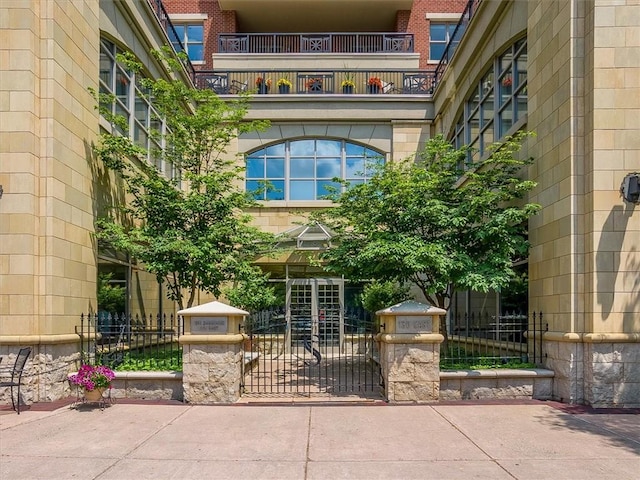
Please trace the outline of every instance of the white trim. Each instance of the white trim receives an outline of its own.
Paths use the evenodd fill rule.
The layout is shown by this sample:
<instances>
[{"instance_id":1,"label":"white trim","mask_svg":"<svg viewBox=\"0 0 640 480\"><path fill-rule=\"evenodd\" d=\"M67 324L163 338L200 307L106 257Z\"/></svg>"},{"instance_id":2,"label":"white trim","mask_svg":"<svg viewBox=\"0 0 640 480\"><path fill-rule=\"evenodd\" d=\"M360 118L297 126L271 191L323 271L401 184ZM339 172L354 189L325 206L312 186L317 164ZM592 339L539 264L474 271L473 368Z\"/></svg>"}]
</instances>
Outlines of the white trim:
<instances>
[{"instance_id":1,"label":"white trim","mask_svg":"<svg viewBox=\"0 0 640 480\"><path fill-rule=\"evenodd\" d=\"M184 23L191 21L203 21L208 19L208 14L195 13L193 14L170 14L169 17L172 22L174 21Z\"/></svg>"},{"instance_id":2,"label":"white trim","mask_svg":"<svg viewBox=\"0 0 640 480\"><path fill-rule=\"evenodd\" d=\"M427 20L444 21L457 21L461 18L460 14L448 13L431 13L429 12L424 15Z\"/></svg>"}]
</instances>

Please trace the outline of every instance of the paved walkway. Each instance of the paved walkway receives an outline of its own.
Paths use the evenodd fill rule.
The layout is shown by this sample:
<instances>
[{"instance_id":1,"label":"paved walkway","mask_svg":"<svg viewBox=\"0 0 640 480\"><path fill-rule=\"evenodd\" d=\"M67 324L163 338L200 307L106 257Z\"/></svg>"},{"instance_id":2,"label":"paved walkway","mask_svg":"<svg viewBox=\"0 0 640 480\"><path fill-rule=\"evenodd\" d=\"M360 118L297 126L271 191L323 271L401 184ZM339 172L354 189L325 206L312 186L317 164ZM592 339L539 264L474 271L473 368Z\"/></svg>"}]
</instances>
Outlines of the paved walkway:
<instances>
[{"instance_id":1,"label":"paved walkway","mask_svg":"<svg viewBox=\"0 0 640 480\"><path fill-rule=\"evenodd\" d=\"M640 478L640 415L636 412L596 411L549 402L528 402L493 404L470 403L394 406L378 402L367 404L330 404L198 406L180 404L118 403L102 410L85 406L77 410L64 406L47 412L36 406L17 415L5 409L0 412L0 479L218 479L310 479L405 479L481 479L628 480Z\"/></svg>"}]
</instances>

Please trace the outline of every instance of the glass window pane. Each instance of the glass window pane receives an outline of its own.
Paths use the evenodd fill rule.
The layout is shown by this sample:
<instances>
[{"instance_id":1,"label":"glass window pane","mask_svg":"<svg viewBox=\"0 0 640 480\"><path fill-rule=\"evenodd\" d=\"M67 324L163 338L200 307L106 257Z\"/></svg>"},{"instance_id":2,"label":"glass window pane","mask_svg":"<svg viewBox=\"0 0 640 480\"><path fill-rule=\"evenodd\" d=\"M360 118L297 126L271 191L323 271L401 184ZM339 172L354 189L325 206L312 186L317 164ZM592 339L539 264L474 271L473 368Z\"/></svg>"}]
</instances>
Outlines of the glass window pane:
<instances>
[{"instance_id":1,"label":"glass window pane","mask_svg":"<svg viewBox=\"0 0 640 480\"><path fill-rule=\"evenodd\" d=\"M326 140L317 140L316 145L316 152L317 156L337 156L341 155L341 146L342 142L338 141Z\"/></svg>"},{"instance_id":2,"label":"glass window pane","mask_svg":"<svg viewBox=\"0 0 640 480\"><path fill-rule=\"evenodd\" d=\"M279 143L281 144L273 145L268 147L263 151L265 151L267 156L280 156L284 157L285 155L285 143Z\"/></svg>"},{"instance_id":3,"label":"glass window pane","mask_svg":"<svg viewBox=\"0 0 640 480\"><path fill-rule=\"evenodd\" d=\"M314 140L300 140L298 141L292 141L290 144L290 154L293 156L313 156L315 151L315 144Z\"/></svg>"},{"instance_id":4,"label":"glass window pane","mask_svg":"<svg viewBox=\"0 0 640 480\"><path fill-rule=\"evenodd\" d=\"M189 44L187 48L188 52L189 59L192 61L202 61L204 58L203 44Z\"/></svg>"},{"instance_id":5,"label":"glass window pane","mask_svg":"<svg viewBox=\"0 0 640 480\"><path fill-rule=\"evenodd\" d=\"M100 56L100 78L106 85L109 89L113 89L112 80L112 68L114 63L110 57L105 52L101 51Z\"/></svg>"},{"instance_id":6,"label":"glass window pane","mask_svg":"<svg viewBox=\"0 0 640 480\"><path fill-rule=\"evenodd\" d=\"M189 42L203 42L203 25L187 25L187 37Z\"/></svg>"},{"instance_id":7,"label":"glass window pane","mask_svg":"<svg viewBox=\"0 0 640 480\"><path fill-rule=\"evenodd\" d=\"M268 158L266 165L267 168L266 173L267 178L285 178L285 169L284 164L285 166L284 158Z\"/></svg>"},{"instance_id":8,"label":"glass window pane","mask_svg":"<svg viewBox=\"0 0 640 480\"><path fill-rule=\"evenodd\" d=\"M341 190L341 185L338 183L329 181L321 180L317 182L317 198L320 199L323 197L331 196L339 194Z\"/></svg>"},{"instance_id":9,"label":"glass window pane","mask_svg":"<svg viewBox=\"0 0 640 480\"><path fill-rule=\"evenodd\" d=\"M314 165L315 163L313 159L303 158L292 158L290 162L290 176L293 178L314 178Z\"/></svg>"},{"instance_id":10,"label":"glass window pane","mask_svg":"<svg viewBox=\"0 0 640 480\"><path fill-rule=\"evenodd\" d=\"M137 95L136 94L135 103L135 118L140 121L141 124L146 127L147 125L147 121L148 105L146 101Z\"/></svg>"},{"instance_id":11,"label":"glass window pane","mask_svg":"<svg viewBox=\"0 0 640 480\"><path fill-rule=\"evenodd\" d=\"M316 178L328 178L341 177L341 158L318 158L316 166Z\"/></svg>"},{"instance_id":12,"label":"glass window pane","mask_svg":"<svg viewBox=\"0 0 640 480\"><path fill-rule=\"evenodd\" d=\"M447 40L446 35L447 37L447 25L442 23L430 23L430 39L433 41L441 41L445 42Z\"/></svg>"},{"instance_id":13,"label":"glass window pane","mask_svg":"<svg viewBox=\"0 0 640 480\"><path fill-rule=\"evenodd\" d=\"M345 177L350 179L356 177L361 177L365 172L364 158L346 158L346 168Z\"/></svg>"},{"instance_id":14,"label":"glass window pane","mask_svg":"<svg viewBox=\"0 0 640 480\"><path fill-rule=\"evenodd\" d=\"M248 180L246 183L246 192L253 192L254 198L260 200L264 199L264 183L260 181L252 180Z\"/></svg>"},{"instance_id":15,"label":"glass window pane","mask_svg":"<svg viewBox=\"0 0 640 480\"><path fill-rule=\"evenodd\" d=\"M295 180L290 181L290 189L289 200L315 200L315 195L314 186L315 182L313 180L307 181Z\"/></svg>"},{"instance_id":16,"label":"glass window pane","mask_svg":"<svg viewBox=\"0 0 640 480\"><path fill-rule=\"evenodd\" d=\"M442 58L443 56L446 45L446 43L434 43L430 44L430 49L429 58L432 60L438 60Z\"/></svg>"},{"instance_id":17,"label":"glass window pane","mask_svg":"<svg viewBox=\"0 0 640 480\"><path fill-rule=\"evenodd\" d=\"M174 24L174 26L177 37L180 41L184 41L185 37L184 35L185 31L185 29L184 25L176 24Z\"/></svg>"},{"instance_id":18,"label":"glass window pane","mask_svg":"<svg viewBox=\"0 0 640 480\"><path fill-rule=\"evenodd\" d=\"M504 136L513 125L513 115L512 108L513 104L510 100L500 114L500 137Z\"/></svg>"},{"instance_id":19,"label":"glass window pane","mask_svg":"<svg viewBox=\"0 0 640 480\"><path fill-rule=\"evenodd\" d=\"M267 200L285 200L284 190L285 189L284 180L280 180L274 181L272 180L267 190L266 195Z\"/></svg>"},{"instance_id":20,"label":"glass window pane","mask_svg":"<svg viewBox=\"0 0 640 480\"><path fill-rule=\"evenodd\" d=\"M260 158L251 158L251 157L247 159L246 166L246 174L247 178L265 178L264 165L264 159Z\"/></svg>"},{"instance_id":21,"label":"glass window pane","mask_svg":"<svg viewBox=\"0 0 640 480\"><path fill-rule=\"evenodd\" d=\"M346 155L349 156L360 156L364 154L367 149L366 150L364 146L350 143L346 143L345 146Z\"/></svg>"}]
</instances>

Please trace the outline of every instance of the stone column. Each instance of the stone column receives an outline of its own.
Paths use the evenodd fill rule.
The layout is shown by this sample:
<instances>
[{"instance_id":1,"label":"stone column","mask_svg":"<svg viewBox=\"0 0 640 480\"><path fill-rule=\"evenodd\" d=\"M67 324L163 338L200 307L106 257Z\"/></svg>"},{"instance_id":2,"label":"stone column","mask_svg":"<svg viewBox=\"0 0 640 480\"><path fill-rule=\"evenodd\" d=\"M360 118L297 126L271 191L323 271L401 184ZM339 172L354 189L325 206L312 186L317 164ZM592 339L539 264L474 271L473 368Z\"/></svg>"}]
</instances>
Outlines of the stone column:
<instances>
[{"instance_id":1,"label":"stone column","mask_svg":"<svg viewBox=\"0 0 640 480\"><path fill-rule=\"evenodd\" d=\"M439 333L439 315L444 315L447 311L429 305L413 301L407 301L377 312L381 325L381 333L377 335L380 342L380 360L386 398L391 402L432 402L438 400L440 383L439 370L440 345L445 338Z\"/></svg>"},{"instance_id":2,"label":"stone column","mask_svg":"<svg viewBox=\"0 0 640 480\"><path fill-rule=\"evenodd\" d=\"M178 339L183 348L183 385L185 402L201 404L226 403L236 402L240 397L243 355L242 346L245 335L239 332L243 319L247 312L216 301L179 311L184 323L184 334Z\"/></svg>"}]
</instances>

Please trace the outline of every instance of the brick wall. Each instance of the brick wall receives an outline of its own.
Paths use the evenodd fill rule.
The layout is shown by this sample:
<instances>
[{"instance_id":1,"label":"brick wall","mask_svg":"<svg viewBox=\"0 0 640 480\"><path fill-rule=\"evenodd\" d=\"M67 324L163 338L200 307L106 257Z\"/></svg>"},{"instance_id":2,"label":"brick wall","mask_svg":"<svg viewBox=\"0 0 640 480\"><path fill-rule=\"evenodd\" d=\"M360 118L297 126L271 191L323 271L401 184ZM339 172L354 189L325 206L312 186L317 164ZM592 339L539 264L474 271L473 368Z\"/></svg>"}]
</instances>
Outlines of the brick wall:
<instances>
[{"instance_id":1,"label":"brick wall","mask_svg":"<svg viewBox=\"0 0 640 480\"><path fill-rule=\"evenodd\" d=\"M406 29L407 33L413 33L415 40L415 50L421 54L420 59L420 69L430 68L434 69L435 65L427 63L429 58L429 21L426 17L427 13L462 13L469 0L414 0L413 7L410 13Z\"/></svg>"},{"instance_id":2,"label":"brick wall","mask_svg":"<svg viewBox=\"0 0 640 480\"><path fill-rule=\"evenodd\" d=\"M196 69L204 69L208 70L213 69L212 53L217 52L217 38L219 33L232 33L236 32L236 21L235 12L231 11L222 11L217 0L163 0L164 6L169 14L191 14L196 13L203 14L207 14L207 19L204 23L204 56L205 64L196 66Z\"/></svg>"}]
</instances>

